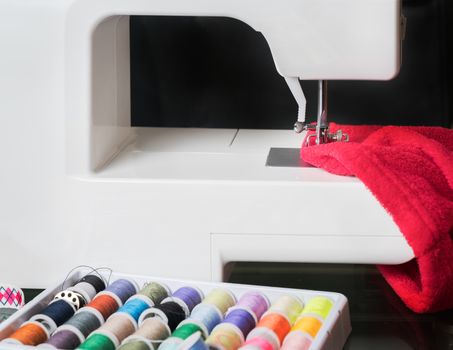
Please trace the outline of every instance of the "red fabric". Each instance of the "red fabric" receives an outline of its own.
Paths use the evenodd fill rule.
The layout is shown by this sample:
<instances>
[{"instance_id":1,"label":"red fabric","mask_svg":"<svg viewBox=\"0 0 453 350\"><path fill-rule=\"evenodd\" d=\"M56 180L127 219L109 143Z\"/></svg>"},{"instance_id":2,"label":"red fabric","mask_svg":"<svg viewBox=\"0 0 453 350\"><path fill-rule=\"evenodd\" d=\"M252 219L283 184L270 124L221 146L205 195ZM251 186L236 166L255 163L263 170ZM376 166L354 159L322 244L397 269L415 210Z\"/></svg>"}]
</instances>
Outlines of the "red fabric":
<instances>
[{"instance_id":1,"label":"red fabric","mask_svg":"<svg viewBox=\"0 0 453 350\"><path fill-rule=\"evenodd\" d=\"M378 266L384 277L409 308L416 312L431 312L453 308L453 130L436 127L352 126L331 124L331 131L341 129L350 136L350 142L332 143L317 146L303 147L301 151L302 159L306 162L335 174L356 176L363 182L392 217L414 252L415 259L402 265L392 266Z\"/></svg>"}]
</instances>

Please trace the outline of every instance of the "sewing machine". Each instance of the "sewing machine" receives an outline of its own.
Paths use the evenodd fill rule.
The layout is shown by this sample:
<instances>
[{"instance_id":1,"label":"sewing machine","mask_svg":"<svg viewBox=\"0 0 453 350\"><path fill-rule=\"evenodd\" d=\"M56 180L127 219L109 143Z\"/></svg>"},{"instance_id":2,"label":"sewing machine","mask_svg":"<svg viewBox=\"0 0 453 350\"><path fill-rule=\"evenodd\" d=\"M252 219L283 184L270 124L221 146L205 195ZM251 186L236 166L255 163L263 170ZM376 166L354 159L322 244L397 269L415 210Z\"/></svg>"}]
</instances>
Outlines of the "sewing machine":
<instances>
[{"instance_id":1,"label":"sewing machine","mask_svg":"<svg viewBox=\"0 0 453 350\"><path fill-rule=\"evenodd\" d=\"M316 142L338 137L327 130L326 80L334 79L387 80L398 74L401 54L402 22L399 0L285 0L275 1L245 0L42 0L30 2L23 0L1 0L0 113L2 120L0 143L1 172L0 189L1 278L24 287L44 287L76 265L107 266L120 271L169 277L222 280L226 263L236 261L320 262L398 264L411 260L413 253L391 218L361 182L355 178L334 176L316 168L274 166L292 149L300 148L305 134L287 130L257 130L138 128L131 127L130 94L129 15L220 16L237 18L263 34L270 46L277 70L286 80L299 105L296 131L304 131L304 97L298 79L321 81Z\"/></svg>"}]
</instances>

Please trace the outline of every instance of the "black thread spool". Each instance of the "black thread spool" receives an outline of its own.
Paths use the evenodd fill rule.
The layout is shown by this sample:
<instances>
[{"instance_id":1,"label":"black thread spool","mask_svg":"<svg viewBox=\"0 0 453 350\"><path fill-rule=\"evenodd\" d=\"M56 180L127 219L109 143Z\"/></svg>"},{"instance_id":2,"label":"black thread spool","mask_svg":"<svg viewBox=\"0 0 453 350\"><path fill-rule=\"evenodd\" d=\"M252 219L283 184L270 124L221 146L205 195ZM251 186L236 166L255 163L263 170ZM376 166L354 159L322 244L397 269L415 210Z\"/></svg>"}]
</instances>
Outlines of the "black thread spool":
<instances>
[{"instance_id":1,"label":"black thread spool","mask_svg":"<svg viewBox=\"0 0 453 350\"><path fill-rule=\"evenodd\" d=\"M155 306L146 311L141 319L143 321L148 318L153 317L160 317L163 321L167 323L171 331L173 331L177 328L180 323L186 319L186 314L182 306L176 302L172 301L166 302Z\"/></svg>"}]
</instances>

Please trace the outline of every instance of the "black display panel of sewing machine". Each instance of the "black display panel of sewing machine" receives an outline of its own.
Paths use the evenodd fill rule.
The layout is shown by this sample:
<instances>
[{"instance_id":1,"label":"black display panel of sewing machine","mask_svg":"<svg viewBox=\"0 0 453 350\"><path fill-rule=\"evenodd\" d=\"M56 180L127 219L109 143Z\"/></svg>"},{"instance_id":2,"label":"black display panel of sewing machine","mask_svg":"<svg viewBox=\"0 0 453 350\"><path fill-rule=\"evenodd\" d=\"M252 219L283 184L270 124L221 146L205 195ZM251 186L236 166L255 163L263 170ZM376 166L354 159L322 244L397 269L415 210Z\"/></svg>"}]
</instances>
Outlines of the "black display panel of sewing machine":
<instances>
[{"instance_id":1,"label":"black display panel of sewing machine","mask_svg":"<svg viewBox=\"0 0 453 350\"><path fill-rule=\"evenodd\" d=\"M131 58L132 126L200 127L291 129L295 121L297 106L283 78L277 73L269 47L263 36L240 21L223 18L189 17L131 17ZM403 12L407 19L406 37L403 46L403 62L401 72L395 80L383 82L359 81L329 81L329 120L343 123L366 124L400 124L449 126L451 122L452 98L451 70L448 70L448 49L453 41L452 30L448 25L453 16L452 6L448 0L404 0ZM312 81L302 82L308 101L308 118L314 120L316 115L317 83Z\"/></svg>"}]
</instances>

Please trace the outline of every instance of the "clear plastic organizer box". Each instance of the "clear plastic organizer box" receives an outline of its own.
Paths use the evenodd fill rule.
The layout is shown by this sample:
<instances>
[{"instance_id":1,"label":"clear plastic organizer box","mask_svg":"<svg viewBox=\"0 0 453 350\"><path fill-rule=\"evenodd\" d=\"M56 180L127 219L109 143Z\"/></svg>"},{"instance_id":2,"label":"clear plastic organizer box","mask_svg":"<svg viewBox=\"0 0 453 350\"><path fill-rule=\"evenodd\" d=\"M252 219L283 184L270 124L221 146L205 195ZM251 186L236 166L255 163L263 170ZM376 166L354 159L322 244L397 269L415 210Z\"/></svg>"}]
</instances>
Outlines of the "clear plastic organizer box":
<instances>
[{"instance_id":1,"label":"clear plastic organizer box","mask_svg":"<svg viewBox=\"0 0 453 350\"><path fill-rule=\"evenodd\" d=\"M309 350L339 350L343 348L351 331L351 325L347 298L341 294L332 292L305 290L260 286L224 283L205 282L171 279L148 276L144 276L116 273L115 272L110 275L102 273L105 278L109 278L110 283L121 278L126 278L134 280L140 287L149 282L160 282L168 286L172 292L181 287L188 286L198 287L206 296L212 290L216 288L226 288L235 295L238 300L245 293L249 291L258 291L266 295L271 303L279 297L283 295L290 295L298 297L305 304L313 297L321 296L330 298L334 303L329 313L312 343ZM44 291L31 301L22 309L14 314L7 320L0 324L0 349L27 349L36 347L2 343L1 340L7 338L25 322L45 308L58 292L62 291L63 285L67 287L74 284L88 272L85 270L81 269L73 272L64 282L62 281Z\"/></svg>"}]
</instances>

